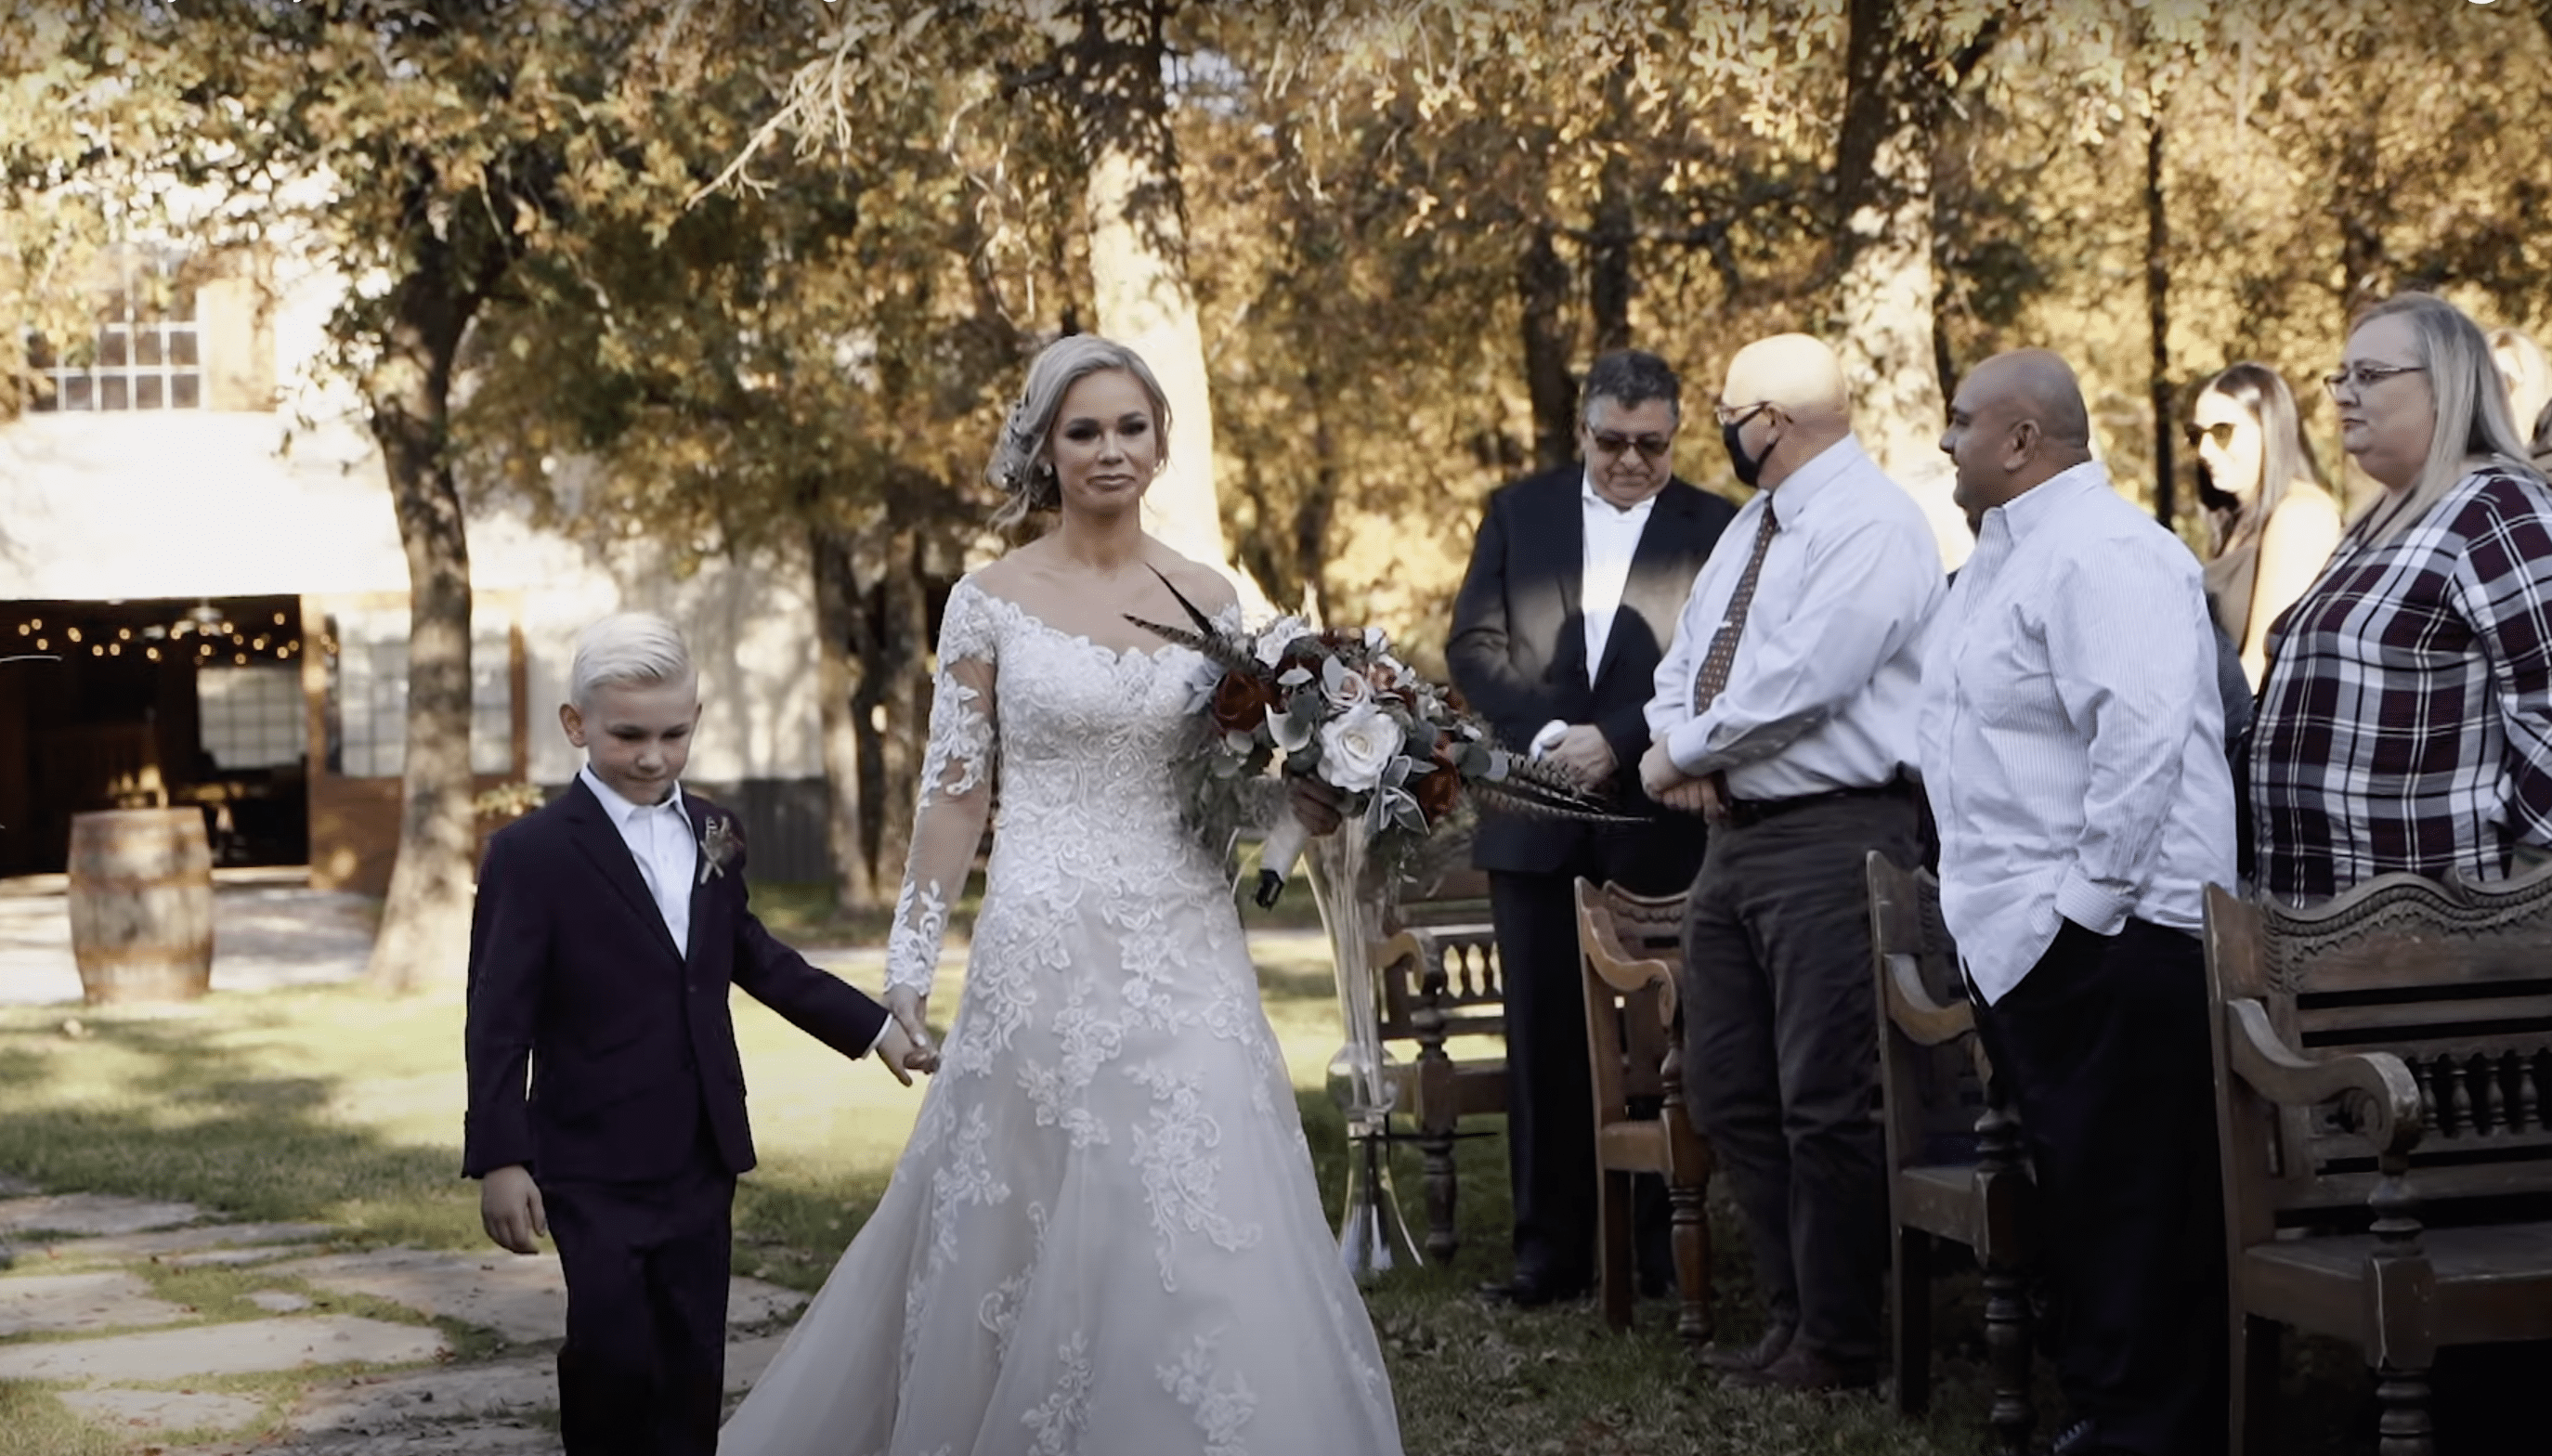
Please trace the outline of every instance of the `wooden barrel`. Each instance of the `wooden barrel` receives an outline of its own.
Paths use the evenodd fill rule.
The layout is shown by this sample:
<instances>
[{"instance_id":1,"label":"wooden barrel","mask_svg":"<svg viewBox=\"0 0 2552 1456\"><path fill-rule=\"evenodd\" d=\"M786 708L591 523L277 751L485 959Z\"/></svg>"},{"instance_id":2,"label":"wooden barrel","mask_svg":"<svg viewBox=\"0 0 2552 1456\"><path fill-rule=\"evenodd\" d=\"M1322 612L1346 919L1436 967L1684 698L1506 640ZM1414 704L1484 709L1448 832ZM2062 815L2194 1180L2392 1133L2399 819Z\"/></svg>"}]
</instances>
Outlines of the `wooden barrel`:
<instances>
[{"instance_id":1,"label":"wooden barrel","mask_svg":"<svg viewBox=\"0 0 2552 1456\"><path fill-rule=\"evenodd\" d=\"M92 1004L195 998L208 991L214 939L210 853L199 809L119 809L79 814L72 819L68 871L68 907L73 950L87 1001Z\"/></svg>"}]
</instances>

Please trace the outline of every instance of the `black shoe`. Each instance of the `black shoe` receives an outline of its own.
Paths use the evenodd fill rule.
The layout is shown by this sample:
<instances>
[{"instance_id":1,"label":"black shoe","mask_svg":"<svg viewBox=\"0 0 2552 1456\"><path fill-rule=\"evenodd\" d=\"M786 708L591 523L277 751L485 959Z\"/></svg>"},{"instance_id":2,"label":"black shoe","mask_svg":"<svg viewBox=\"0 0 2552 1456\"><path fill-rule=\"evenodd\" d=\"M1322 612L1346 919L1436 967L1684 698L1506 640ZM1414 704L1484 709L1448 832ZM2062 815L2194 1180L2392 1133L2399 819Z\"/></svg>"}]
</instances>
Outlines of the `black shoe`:
<instances>
[{"instance_id":1,"label":"black shoe","mask_svg":"<svg viewBox=\"0 0 2552 1456\"><path fill-rule=\"evenodd\" d=\"M1784 1390L1809 1393L1826 1393L1868 1390L1877 1384L1875 1362L1837 1363L1806 1347L1794 1344L1775 1360L1757 1370L1730 1372L1727 1383L1741 1388Z\"/></svg>"},{"instance_id":2,"label":"black shoe","mask_svg":"<svg viewBox=\"0 0 2552 1456\"><path fill-rule=\"evenodd\" d=\"M1786 1352L1795 1333L1795 1326L1776 1323L1768 1327L1754 1345L1741 1349L1722 1349L1715 1345L1702 1354L1701 1361L1706 1368L1728 1374L1750 1374L1764 1369Z\"/></svg>"},{"instance_id":3,"label":"black shoe","mask_svg":"<svg viewBox=\"0 0 2552 1456\"><path fill-rule=\"evenodd\" d=\"M1483 1284L1478 1288L1478 1295L1492 1302L1502 1302L1521 1308L1534 1308L1583 1298L1591 1291L1591 1283L1584 1280L1564 1281L1520 1273L1509 1281Z\"/></svg>"}]
</instances>

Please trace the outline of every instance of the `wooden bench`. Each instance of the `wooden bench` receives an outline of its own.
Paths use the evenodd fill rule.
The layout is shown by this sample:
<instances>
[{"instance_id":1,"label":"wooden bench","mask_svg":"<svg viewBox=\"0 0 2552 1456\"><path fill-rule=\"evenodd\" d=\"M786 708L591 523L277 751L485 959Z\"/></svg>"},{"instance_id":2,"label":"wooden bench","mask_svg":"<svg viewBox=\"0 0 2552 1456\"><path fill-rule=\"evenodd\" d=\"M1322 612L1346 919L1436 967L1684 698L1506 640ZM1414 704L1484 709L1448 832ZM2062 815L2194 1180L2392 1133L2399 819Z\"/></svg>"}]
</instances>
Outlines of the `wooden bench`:
<instances>
[{"instance_id":1,"label":"wooden bench","mask_svg":"<svg viewBox=\"0 0 2552 1456\"><path fill-rule=\"evenodd\" d=\"M2440 1347L2552 1339L2552 867L2515 881L2476 885L2388 874L2311 908L2283 909L2208 890L2206 931L2231 1295L2233 1449L2266 1450L2281 1325L2356 1342L2376 1373L2382 1456L2432 1456L2430 1370Z\"/></svg>"},{"instance_id":2,"label":"wooden bench","mask_svg":"<svg viewBox=\"0 0 2552 1456\"><path fill-rule=\"evenodd\" d=\"M1636 1291L1635 1177L1646 1173L1664 1178L1672 1210L1672 1252L1681 1306L1676 1329L1695 1360L1711 1336L1708 1228L1702 1200L1713 1162L1710 1147L1693 1125L1680 1079L1682 1040L1678 1007L1685 896L1646 897L1580 878L1573 886L1586 1001L1598 1176L1598 1262L1601 1307L1608 1326L1618 1331L1630 1326Z\"/></svg>"},{"instance_id":3,"label":"wooden bench","mask_svg":"<svg viewBox=\"0 0 2552 1456\"><path fill-rule=\"evenodd\" d=\"M1937 881L1930 872L1906 870L1872 851L1866 866L1892 1236L1895 1403L1901 1414L1920 1414L1930 1403L1931 1271L1934 1242L1946 1240L1970 1247L1982 1272L1993 1401L1989 1416L1997 1453L2025 1453L2032 1427L2030 1308L2025 1290L2032 1258L2034 1189L2021 1143L2020 1123L1991 1079L1951 937L1942 921Z\"/></svg>"},{"instance_id":4,"label":"wooden bench","mask_svg":"<svg viewBox=\"0 0 2552 1456\"><path fill-rule=\"evenodd\" d=\"M1431 1260L1449 1263L1459 1246L1456 1224L1457 1180L1453 1152L1462 1118L1506 1111L1507 1076L1504 1056L1457 1059L1446 1048L1454 1036L1493 1036L1504 1042L1504 997L1484 873L1459 868L1439 870L1404 884L1386 919L1387 935L1370 952L1382 994L1381 1032L1385 1042L1415 1043L1416 1057L1393 1067L1397 1111L1411 1118L1423 1161L1428 1229L1423 1250Z\"/></svg>"}]
</instances>

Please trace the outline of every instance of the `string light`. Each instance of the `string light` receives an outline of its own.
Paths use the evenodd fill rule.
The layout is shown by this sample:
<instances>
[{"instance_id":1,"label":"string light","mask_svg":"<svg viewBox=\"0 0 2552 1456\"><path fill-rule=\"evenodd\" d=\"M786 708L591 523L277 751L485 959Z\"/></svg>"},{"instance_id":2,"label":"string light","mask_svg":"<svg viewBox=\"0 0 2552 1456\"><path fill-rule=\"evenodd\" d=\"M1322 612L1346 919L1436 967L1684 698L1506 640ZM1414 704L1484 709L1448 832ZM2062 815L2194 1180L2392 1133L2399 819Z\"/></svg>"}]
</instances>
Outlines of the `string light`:
<instances>
[{"instance_id":1,"label":"string light","mask_svg":"<svg viewBox=\"0 0 2552 1456\"><path fill-rule=\"evenodd\" d=\"M244 667L262 664L288 666L301 656L307 643L299 636L294 612L262 609L248 622L233 620L210 602L202 602L161 623L135 619L121 600L97 603L106 620L64 622L32 616L16 623L16 636L30 652L51 652L54 636L63 638L72 652L87 646L91 660L124 658L126 644L134 647L138 662L214 666L227 657L232 665ZM327 638L324 647L333 654L338 644ZM190 641L196 649L190 658L184 651ZM5 619L0 619L0 634L6 631Z\"/></svg>"}]
</instances>

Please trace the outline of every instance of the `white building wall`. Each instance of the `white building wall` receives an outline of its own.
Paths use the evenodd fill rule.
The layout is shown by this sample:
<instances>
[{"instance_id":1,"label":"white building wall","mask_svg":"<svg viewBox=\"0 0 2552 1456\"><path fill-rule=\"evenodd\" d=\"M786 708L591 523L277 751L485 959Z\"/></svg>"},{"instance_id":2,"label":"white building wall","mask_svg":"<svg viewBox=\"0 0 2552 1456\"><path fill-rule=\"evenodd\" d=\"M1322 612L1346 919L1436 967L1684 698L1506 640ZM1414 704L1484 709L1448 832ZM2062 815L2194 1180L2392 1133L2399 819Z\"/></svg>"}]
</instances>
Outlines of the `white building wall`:
<instances>
[{"instance_id":1,"label":"white building wall","mask_svg":"<svg viewBox=\"0 0 2552 1456\"><path fill-rule=\"evenodd\" d=\"M404 594L408 579L381 463L367 434L352 421L294 433L282 414L174 412L32 414L0 429L0 599L98 600L286 594L337 596ZM518 599L527 655L533 780L563 783L579 761L555 726L577 631L593 618L624 608L663 611L687 633L700 666L706 713L691 775L709 781L820 776L810 582L804 559L774 552L743 563L714 558L682 580L652 552L614 553L532 527L519 508L478 511L469 522L474 586L485 596Z\"/></svg>"}]
</instances>

